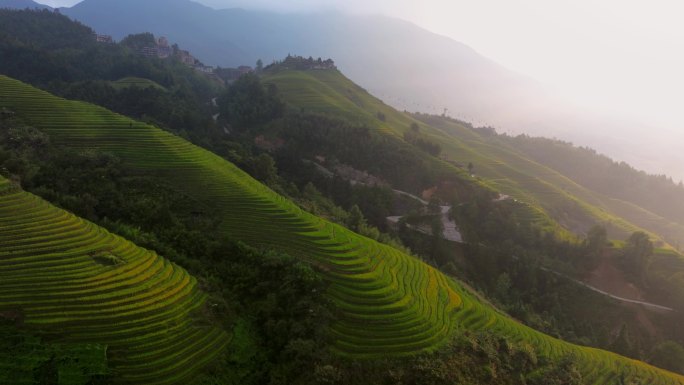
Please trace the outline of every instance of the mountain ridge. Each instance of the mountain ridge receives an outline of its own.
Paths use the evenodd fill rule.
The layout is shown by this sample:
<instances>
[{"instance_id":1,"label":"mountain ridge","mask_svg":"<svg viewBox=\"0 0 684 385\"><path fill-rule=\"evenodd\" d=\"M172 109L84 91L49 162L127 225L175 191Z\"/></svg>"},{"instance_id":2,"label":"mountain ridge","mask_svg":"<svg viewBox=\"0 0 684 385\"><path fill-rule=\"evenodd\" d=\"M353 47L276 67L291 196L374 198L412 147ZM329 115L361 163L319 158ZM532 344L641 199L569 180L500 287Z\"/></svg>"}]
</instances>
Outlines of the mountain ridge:
<instances>
[{"instance_id":1,"label":"mountain ridge","mask_svg":"<svg viewBox=\"0 0 684 385\"><path fill-rule=\"evenodd\" d=\"M188 48L208 64L225 66L252 65L260 58L267 64L290 53L307 56L335 58L339 67L356 82L370 89L379 90L384 94L406 95L411 88L416 96L422 92L416 90L430 90L449 102L432 106L432 112L441 112L443 108L455 105L463 105L463 111L481 109L480 116L495 115L496 111L529 91L531 81L506 69L462 43L450 38L430 32L406 21L380 16L354 16L336 12L324 12L310 15L300 14L280 14L272 12L237 9L215 9L185 0L174 0L169 7L153 0L136 2L99 0L86 0L70 8L62 8L64 14L92 26L99 32L121 38L129 33L149 31L159 35L164 35ZM460 90L460 94L444 94L442 85L446 82ZM406 84L399 86L388 79L403 79ZM507 95L498 99L495 91ZM420 102L423 107L428 107L428 103Z\"/></svg>"},{"instance_id":2,"label":"mountain ridge","mask_svg":"<svg viewBox=\"0 0 684 385\"><path fill-rule=\"evenodd\" d=\"M20 9L24 9L28 8L31 9L43 9L52 10L53 8L49 6L36 2L32 0L0 0L0 8Z\"/></svg>"},{"instance_id":3,"label":"mountain ridge","mask_svg":"<svg viewBox=\"0 0 684 385\"><path fill-rule=\"evenodd\" d=\"M260 10L228 9L215 9L199 4L174 0L173 7L164 6L152 7L144 4L160 4L144 0L139 2L115 4L107 0L86 0L73 7L60 9L63 13L92 26L99 32L120 38L129 33L149 31L159 35L166 35L191 51L208 64L233 67L251 65L261 58L266 64L290 53L307 56L335 58L340 68L352 79L399 109L440 114L447 109L451 115L478 125L495 126L504 131L560 138L596 148L614 158L627 161L651 172L663 171L681 179L682 171L671 165L679 162L681 154L668 143L654 142L647 133L654 129L650 125L634 120L625 120L580 109L530 78L506 69L452 38L430 32L412 23L382 16L356 16L339 13L301 14L282 14ZM640 145L647 141L667 149L656 162L650 149ZM626 130L635 132L631 135L622 135ZM608 140L605 133L614 136Z\"/></svg>"},{"instance_id":4,"label":"mountain ridge","mask_svg":"<svg viewBox=\"0 0 684 385\"><path fill-rule=\"evenodd\" d=\"M621 220L614 210L609 217L604 217L604 212L612 212L606 204L608 197L589 190L561 173L531 159L519 150L494 137L486 137L446 119L442 123L441 132L430 127L431 120L427 118L422 122L427 124L424 132L442 146L442 156L463 164L474 162L477 175L483 177L483 182L498 191L515 197L534 206L541 206L557 221L565 220L564 226L578 235L586 233L593 224L603 222L616 224L611 230L611 235L616 238L624 238L638 227ZM319 71L302 71L288 70L265 74L265 81L275 83L283 92L284 98L298 108L364 119L363 122L400 137L412 124L421 120L399 113L361 88L355 89L355 85L341 73L326 73ZM659 235L672 243L684 242L684 226L680 223L665 233L661 231ZM652 213L651 218L659 218L663 228L669 228L673 219L666 220ZM375 112L383 112L386 121L377 120ZM655 234L660 232L649 222L648 230Z\"/></svg>"}]
</instances>

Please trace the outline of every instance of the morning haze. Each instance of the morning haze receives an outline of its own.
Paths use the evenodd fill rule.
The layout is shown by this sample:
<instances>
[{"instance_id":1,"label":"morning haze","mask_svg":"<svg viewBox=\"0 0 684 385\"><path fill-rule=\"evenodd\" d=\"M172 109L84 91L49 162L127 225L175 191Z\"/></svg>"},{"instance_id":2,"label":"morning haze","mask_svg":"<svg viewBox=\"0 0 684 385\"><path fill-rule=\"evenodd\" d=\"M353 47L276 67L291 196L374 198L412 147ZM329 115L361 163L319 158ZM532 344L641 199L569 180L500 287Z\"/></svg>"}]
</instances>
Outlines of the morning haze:
<instances>
[{"instance_id":1,"label":"morning haze","mask_svg":"<svg viewBox=\"0 0 684 385\"><path fill-rule=\"evenodd\" d=\"M464 44L504 67L500 73L504 79L483 79L470 81L467 75L477 78L483 72L458 60L454 62L444 58L449 47L439 43L438 39L424 40L416 36L402 36L399 45L417 43L432 46L415 53L432 55L419 59L426 62L422 74L412 76L417 84L406 78L403 85L368 73L386 71L388 67L417 66L410 59L386 63L380 68L357 68L344 57L337 58L351 77L392 105L413 111L440 112L447 108L451 115L482 125L492 125L505 132L550 136L588 146L653 173L666 173L678 179L684 178L684 159L676 144L684 140L679 110L680 90L684 88L684 52L681 45L684 40L684 30L676 17L683 6L673 1L658 1L654 3L607 1L552 2L537 0L514 2L490 0L480 2L431 0L427 2L404 1L239 1L206 0L198 2L218 9L235 7L288 13L335 12L341 11L355 15L383 15L400 18ZM393 44L389 39L365 43L364 50L382 52L383 44ZM311 50L314 52L295 52L305 55L340 54L334 50ZM409 68L395 68L397 74L410 72ZM371 64L381 66L380 57ZM67 3L53 2L53 5L74 5Z\"/></svg>"}]
</instances>

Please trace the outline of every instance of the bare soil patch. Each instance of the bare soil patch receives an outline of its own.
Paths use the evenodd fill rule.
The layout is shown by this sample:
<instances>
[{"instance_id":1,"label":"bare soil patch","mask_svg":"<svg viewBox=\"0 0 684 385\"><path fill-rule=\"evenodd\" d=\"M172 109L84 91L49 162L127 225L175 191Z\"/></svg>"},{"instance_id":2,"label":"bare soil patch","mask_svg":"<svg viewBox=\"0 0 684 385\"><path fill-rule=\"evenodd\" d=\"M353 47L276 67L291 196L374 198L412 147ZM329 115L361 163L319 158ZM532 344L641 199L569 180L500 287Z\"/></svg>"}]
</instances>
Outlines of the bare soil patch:
<instances>
[{"instance_id":1,"label":"bare soil patch","mask_svg":"<svg viewBox=\"0 0 684 385\"><path fill-rule=\"evenodd\" d=\"M591 272L585 280L588 284L601 290L616 296L628 299L644 301L644 297L642 291L632 283L627 280L624 274L616 265L617 261L610 257L604 257L596 269Z\"/></svg>"}]
</instances>

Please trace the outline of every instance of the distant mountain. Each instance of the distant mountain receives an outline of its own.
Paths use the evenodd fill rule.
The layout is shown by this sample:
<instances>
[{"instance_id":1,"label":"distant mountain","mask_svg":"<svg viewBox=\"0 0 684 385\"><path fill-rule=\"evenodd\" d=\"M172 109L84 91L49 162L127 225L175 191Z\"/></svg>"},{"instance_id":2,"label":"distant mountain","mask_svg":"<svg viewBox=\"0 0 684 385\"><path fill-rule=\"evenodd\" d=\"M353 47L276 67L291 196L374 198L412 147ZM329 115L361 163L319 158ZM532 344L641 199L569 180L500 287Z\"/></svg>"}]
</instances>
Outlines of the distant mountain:
<instances>
[{"instance_id":1,"label":"distant mountain","mask_svg":"<svg viewBox=\"0 0 684 385\"><path fill-rule=\"evenodd\" d=\"M281 59L289 53L317 57L331 57L350 78L399 108L442 113L445 107L453 113L464 113L469 120L512 113L527 98L543 92L533 81L508 70L480 55L468 46L448 38L434 34L408 22L381 16L353 16L340 13L290 14L234 9L216 10L188 0L86 0L69 9L62 9L64 13L92 27L99 32L111 35L119 39L130 33L147 31L166 36L191 50L193 54L208 64L224 66L253 65L260 57L266 64L275 59Z\"/></svg>"},{"instance_id":2,"label":"distant mountain","mask_svg":"<svg viewBox=\"0 0 684 385\"><path fill-rule=\"evenodd\" d=\"M27 9L25 8L34 9L53 9L46 5L40 4L35 2L31 0L0 0L0 8L21 9Z\"/></svg>"},{"instance_id":3,"label":"distant mountain","mask_svg":"<svg viewBox=\"0 0 684 385\"><path fill-rule=\"evenodd\" d=\"M411 23L383 16L360 16L333 12L301 14L285 14L263 11L253 11L234 8L218 10L187 0L86 0L62 12L92 27L100 33L109 34L119 39L131 33L148 31L158 35L164 35L190 50L194 55L207 64L228 67L246 64L252 65L260 58L267 64L275 59L281 59L289 53L307 56L333 58L340 69L355 82L398 109L442 114L446 108L450 115L477 125L491 125L509 132L555 137L590 146L619 160L626 161L652 173L665 173L684 179L684 173L679 166L684 159L679 150L652 133L655 129L634 121L619 121L611 117L601 117L573 107L551 95L533 80L508 70L479 54L471 48L452 39L432 33ZM659 148L659 155L653 156L654 148Z\"/></svg>"}]
</instances>

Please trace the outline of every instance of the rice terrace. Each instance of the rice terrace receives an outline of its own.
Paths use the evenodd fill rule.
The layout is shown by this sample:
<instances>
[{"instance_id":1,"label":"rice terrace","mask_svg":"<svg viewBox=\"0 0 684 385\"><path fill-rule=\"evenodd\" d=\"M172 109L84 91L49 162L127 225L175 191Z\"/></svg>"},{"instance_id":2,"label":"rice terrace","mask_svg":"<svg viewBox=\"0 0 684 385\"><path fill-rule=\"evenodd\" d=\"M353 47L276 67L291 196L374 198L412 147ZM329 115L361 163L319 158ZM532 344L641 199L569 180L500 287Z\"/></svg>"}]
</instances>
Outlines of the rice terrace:
<instances>
[{"instance_id":1,"label":"rice terrace","mask_svg":"<svg viewBox=\"0 0 684 385\"><path fill-rule=\"evenodd\" d=\"M684 255L684 188L674 175L648 173L634 150L635 168L603 141L575 144L562 140L562 127L600 121L606 131L612 124L587 115L585 121L559 107L536 83L452 39L449 28L443 37L423 28L413 12L472 13L474 5L405 2L390 11L378 1L377 16L361 5L336 3L328 11L317 5L233 4L227 9L223 1L91 0L42 4L27 0L0 0L0 385L216 384L597 385L684 385Z\"/></svg>"}]
</instances>

